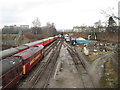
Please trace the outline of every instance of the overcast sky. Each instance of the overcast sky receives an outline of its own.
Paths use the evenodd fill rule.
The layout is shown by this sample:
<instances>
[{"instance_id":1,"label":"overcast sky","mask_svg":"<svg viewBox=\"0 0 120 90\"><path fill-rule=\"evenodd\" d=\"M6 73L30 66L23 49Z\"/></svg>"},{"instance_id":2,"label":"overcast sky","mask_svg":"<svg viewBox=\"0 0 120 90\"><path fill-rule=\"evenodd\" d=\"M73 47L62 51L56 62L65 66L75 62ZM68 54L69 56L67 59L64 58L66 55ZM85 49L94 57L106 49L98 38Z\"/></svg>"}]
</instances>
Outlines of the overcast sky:
<instances>
[{"instance_id":1,"label":"overcast sky","mask_svg":"<svg viewBox=\"0 0 120 90\"><path fill-rule=\"evenodd\" d=\"M42 26L46 25L46 22L54 22L57 29L66 29L73 28L73 26L88 25L94 25L94 22L96 22L99 20L105 21L109 19L104 16L106 15L100 14L101 10L104 10L108 12L109 13L111 13L110 7L112 9L114 6L114 10L112 10L115 14L117 17L118 9L118 1L120 1L120 0L0 0L0 21L0 28L4 26L5 25L13 25L15 24L19 26L20 25L32 25L32 21L37 17L39 18Z\"/></svg>"}]
</instances>

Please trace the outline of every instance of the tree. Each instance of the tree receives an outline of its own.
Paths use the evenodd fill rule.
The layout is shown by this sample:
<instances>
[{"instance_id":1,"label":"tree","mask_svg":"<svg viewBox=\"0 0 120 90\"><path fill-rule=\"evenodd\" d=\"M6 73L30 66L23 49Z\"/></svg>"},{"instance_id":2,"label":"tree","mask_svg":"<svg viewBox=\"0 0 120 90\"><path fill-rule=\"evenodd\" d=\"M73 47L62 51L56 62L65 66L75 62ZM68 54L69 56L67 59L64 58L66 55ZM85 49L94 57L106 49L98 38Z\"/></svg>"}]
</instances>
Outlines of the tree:
<instances>
[{"instance_id":1,"label":"tree","mask_svg":"<svg viewBox=\"0 0 120 90\"><path fill-rule=\"evenodd\" d=\"M108 23L108 27L112 27L116 25L116 23L113 18L114 17L109 17Z\"/></svg>"},{"instance_id":2,"label":"tree","mask_svg":"<svg viewBox=\"0 0 120 90\"><path fill-rule=\"evenodd\" d=\"M108 32L118 32L117 24L116 23L114 19L120 20L120 18L116 16L113 12L113 9L115 8L110 8L109 6L109 9L111 13L110 13L107 11L101 10L102 15L103 14L108 18L109 16L108 25L108 26L106 30Z\"/></svg>"},{"instance_id":3,"label":"tree","mask_svg":"<svg viewBox=\"0 0 120 90\"><path fill-rule=\"evenodd\" d=\"M55 24L53 23L48 22L45 24L49 27L54 27L55 29Z\"/></svg>"},{"instance_id":4,"label":"tree","mask_svg":"<svg viewBox=\"0 0 120 90\"><path fill-rule=\"evenodd\" d=\"M102 26L101 21L100 19L99 21L94 23L96 28L98 28Z\"/></svg>"},{"instance_id":5,"label":"tree","mask_svg":"<svg viewBox=\"0 0 120 90\"><path fill-rule=\"evenodd\" d=\"M39 18L37 18L32 22L33 26L34 27L40 27L41 25Z\"/></svg>"},{"instance_id":6,"label":"tree","mask_svg":"<svg viewBox=\"0 0 120 90\"><path fill-rule=\"evenodd\" d=\"M117 32L118 31L117 28L116 23L113 18L114 17L109 17L108 23L107 32Z\"/></svg>"},{"instance_id":7,"label":"tree","mask_svg":"<svg viewBox=\"0 0 120 90\"><path fill-rule=\"evenodd\" d=\"M32 32L35 34L41 33L41 27L40 29L41 24L39 18L36 18L32 23L33 25Z\"/></svg>"},{"instance_id":8,"label":"tree","mask_svg":"<svg viewBox=\"0 0 120 90\"><path fill-rule=\"evenodd\" d=\"M51 26L50 22L48 22L47 21L46 26Z\"/></svg>"}]
</instances>

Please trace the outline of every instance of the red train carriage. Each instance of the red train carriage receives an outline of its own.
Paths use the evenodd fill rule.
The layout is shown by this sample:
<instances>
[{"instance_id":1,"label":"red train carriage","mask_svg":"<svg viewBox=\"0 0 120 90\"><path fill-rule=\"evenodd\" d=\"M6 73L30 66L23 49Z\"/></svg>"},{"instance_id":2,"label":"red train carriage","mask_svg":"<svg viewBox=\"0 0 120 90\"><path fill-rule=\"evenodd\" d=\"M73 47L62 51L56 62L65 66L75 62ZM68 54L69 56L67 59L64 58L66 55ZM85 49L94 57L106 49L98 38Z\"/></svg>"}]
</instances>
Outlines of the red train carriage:
<instances>
[{"instance_id":1,"label":"red train carriage","mask_svg":"<svg viewBox=\"0 0 120 90\"><path fill-rule=\"evenodd\" d=\"M50 42L50 43L54 41L54 37L49 37L51 38L48 38Z\"/></svg>"},{"instance_id":2,"label":"red train carriage","mask_svg":"<svg viewBox=\"0 0 120 90\"><path fill-rule=\"evenodd\" d=\"M14 86L22 77L22 69L23 71L22 66L22 60L19 58L11 57L9 57L5 59L0 61L0 68L3 70L0 70L0 89L3 88L1 89L6 88L10 88Z\"/></svg>"},{"instance_id":3,"label":"red train carriage","mask_svg":"<svg viewBox=\"0 0 120 90\"><path fill-rule=\"evenodd\" d=\"M52 43L55 39L55 37L52 37Z\"/></svg>"},{"instance_id":4,"label":"red train carriage","mask_svg":"<svg viewBox=\"0 0 120 90\"><path fill-rule=\"evenodd\" d=\"M43 39L41 40L35 41L36 44L34 45L43 45L44 42Z\"/></svg>"},{"instance_id":5,"label":"red train carriage","mask_svg":"<svg viewBox=\"0 0 120 90\"><path fill-rule=\"evenodd\" d=\"M55 36L55 39L58 39L58 36Z\"/></svg>"},{"instance_id":6,"label":"red train carriage","mask_svg":"<svg viewBox=\"0 0 120 90\"><path fill-rule=\"evenodd\" d=\"M48 38L46 39L41 39L45 42L43 44L44 46L49 44L50 42Z\"/></svg>"},{"instance_id":7,"label":"red train carriage","mask_svg":"<svg viewBox=\"0 0 120 90\"><path fill-rule=\"evenodd\" d=\"M22 59L23 65L23 74L25 74L30 71L32 67L38 63L43 56L44 55L44 51L43 50L44 46L42 45L37 46L39 47L33 47L28 49L24 51L14 55L14 57L18 57Z\"/></svg>"},{"instance_id":8,"label":"red train carriage","mask_svg":"<svg viewBox=\"0 0 120 90\"><path fill-rule=\"evenodd\" d=\"M54 37L51 37L51 42L52 42L56 39Z\"/></svg>"},{"instance_id":9,"label":"red train carriage","mask_svg":"<svg viewBox=\"0 0 120 90\"><path fill-rule=\"evenodd\" d=\"M58 36L56 36L56 39L58 39Z\"/></svg>"},{"instance_id":10,"label":"red train carriage","mask_svg":"<svg viewBox=\"0 0 120 90\"><path fill-rule=\"evenodd\" d=\"M43 40L37 40L39 41L35 41L30 43L24 44L25 45L29 47L29 48L33 47L37 45L43 45Z\"/></svg>"}]
</instances>

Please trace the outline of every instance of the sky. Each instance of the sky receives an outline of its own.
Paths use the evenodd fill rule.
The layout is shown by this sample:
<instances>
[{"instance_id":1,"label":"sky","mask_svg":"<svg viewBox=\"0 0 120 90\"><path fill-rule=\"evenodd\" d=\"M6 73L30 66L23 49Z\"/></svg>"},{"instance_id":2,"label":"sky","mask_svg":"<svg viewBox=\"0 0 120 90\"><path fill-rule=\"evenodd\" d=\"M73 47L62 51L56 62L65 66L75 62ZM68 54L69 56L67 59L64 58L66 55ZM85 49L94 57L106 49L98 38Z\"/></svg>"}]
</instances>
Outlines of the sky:
<instances>
[{"instance_id":1,"label":"sky","mask_svg":"<svg viewBox=\"0 0 120 90\"><path fill-rule=\"evenodd\" d=\"M57 29L71 29L75 26L79 26L84 25L90 26L95 25L93 24L99 20L100 20L103 22L108 20L108 16L107 18L104 14L101 14L101 10L103 10L110 14L111 14L112 11L117 17L118 15L118 1L120 1L120 0L0 0L0 28L1 28L5 25L18 25L16 26L23 25L28 25L32 26L32 21L38 17L40 19L41 25L41 26L45 26L47 22L54 23Z\"/></svg>"}]
</instances>

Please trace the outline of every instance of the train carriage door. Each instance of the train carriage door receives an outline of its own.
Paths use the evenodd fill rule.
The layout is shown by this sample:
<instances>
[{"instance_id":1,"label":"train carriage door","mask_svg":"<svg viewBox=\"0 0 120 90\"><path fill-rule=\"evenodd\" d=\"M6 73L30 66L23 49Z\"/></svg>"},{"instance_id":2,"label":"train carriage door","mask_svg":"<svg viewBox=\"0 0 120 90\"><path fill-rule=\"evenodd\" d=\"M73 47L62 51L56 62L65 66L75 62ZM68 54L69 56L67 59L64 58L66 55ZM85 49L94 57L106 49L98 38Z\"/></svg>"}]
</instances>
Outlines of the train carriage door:
<instances>
[{"instance_id":1,"label":"train carriage door","mask_svg":"<svg viewBox=\"0 0 120 90\"><path fill-rule=\"evenodd\" d=\"M21 64L19 67L19 73L22 74L23 70L23 68Z\"/></svg>"},{"instance_id":2,"label":"train carriage door","mask_svg":"<svg viewBox=\"0 0 120 90\"><path fill-rule=\"evenodd\" d=\"M14 69L14 74L15 76L19 76L19 66Z\"/></svg>"},{"instance_id":3,"label":"train carriage door","mask_svg":"<svg viewBox=\"0 0 120 90\"><path fill-rule=\"evenodd\" d=\"M16 75L19 76L20 74L20 69L19 71L20 64L16 69Z\"/></svg>"},{"instance_id":4,"label":"train carriage door","mask_svg":"<svg viewBox=\"0 0 120 90\"><path fill-rule=\"evenodd\" d=\"M23 69L22 65L19 65L17 69L16 67L16 73L18 76L22 74L23 70Z\"/></svg>"}]
</instances>

